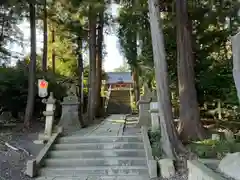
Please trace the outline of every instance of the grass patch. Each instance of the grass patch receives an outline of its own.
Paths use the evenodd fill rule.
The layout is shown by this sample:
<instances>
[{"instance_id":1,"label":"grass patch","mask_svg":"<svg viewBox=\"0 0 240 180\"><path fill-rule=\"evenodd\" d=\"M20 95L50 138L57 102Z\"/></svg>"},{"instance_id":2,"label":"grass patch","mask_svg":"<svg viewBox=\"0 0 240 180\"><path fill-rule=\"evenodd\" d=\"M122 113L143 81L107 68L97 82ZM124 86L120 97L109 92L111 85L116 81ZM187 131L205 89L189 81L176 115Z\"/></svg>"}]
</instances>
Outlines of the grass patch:
<instances>
[{"instance_id":1,"label":"grass patch","mask_svg":"<svg viewBox=\"0 0 240 180\"><path fill-rule=\"evenodd\" d=\"M240 142L230 142L223 140L219 141L208 139L207 140L194 142L186 146L193 152L199 156L197 157L204 158L208 158L221 159L228 153L240 152Z\"/></svg>"},{"instance_id":2,"label":"grass patch","mask_svg":"<svg viewBox=\"0 0 240 180\"><path fill-rule=\"evenodd\" d=\"M154 132L150 130L149 132L148 130L148 134L150 142L152 149L152 153L155 158L160 158L162 155L162 151L160 143L161 138L161 134L160 130L154 131Z\"/></svg>"}]
</instances>

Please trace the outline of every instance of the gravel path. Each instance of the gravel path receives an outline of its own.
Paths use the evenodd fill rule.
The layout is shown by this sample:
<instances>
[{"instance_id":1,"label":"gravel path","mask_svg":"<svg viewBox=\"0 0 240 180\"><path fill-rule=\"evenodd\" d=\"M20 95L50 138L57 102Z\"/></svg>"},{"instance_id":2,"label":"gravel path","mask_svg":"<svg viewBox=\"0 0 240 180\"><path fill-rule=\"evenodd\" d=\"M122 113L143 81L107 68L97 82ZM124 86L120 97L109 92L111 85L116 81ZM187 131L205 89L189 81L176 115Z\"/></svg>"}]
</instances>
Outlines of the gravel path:
<instances>
[{"instance_id":1,"label":"gravel path","mask_svg":"<svg viewBox=\"0 0 240 180\"><path fill-rule=\"evenodd\" d=\"M39 152L42 149L43 145L37 145L32 142L37 139L39 133L43 128L42 124L36 124L31 128L31 132L26 133L14 132L14 130L6 130L1 132L0 135L0 168L0 180L29 180L33 179L24 175L24 173L26 166L26 161L30 159L33 159ZM3 145L6 142L13 146L17 148L23 148L28 151L30 155L25 152L21 151L15 151Z\"/></svg>"}]
</instances>

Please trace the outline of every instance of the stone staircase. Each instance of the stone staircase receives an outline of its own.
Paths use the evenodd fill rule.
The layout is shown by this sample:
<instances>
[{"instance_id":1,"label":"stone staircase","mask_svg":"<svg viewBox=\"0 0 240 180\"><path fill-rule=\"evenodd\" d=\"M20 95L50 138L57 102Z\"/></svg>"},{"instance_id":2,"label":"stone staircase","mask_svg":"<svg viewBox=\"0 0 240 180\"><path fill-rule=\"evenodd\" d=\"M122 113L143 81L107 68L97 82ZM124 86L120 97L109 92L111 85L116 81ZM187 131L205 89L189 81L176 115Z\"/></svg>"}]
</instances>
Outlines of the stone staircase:
<instances>
[{"instance_id":1,"label":"stone staircase","mask_svg":"<svg viewBox=\"0 0 240 180\"><path fill-rule=\"evenodd\" d=\"M75 135L58 138L57 142L52 147L43 163L43 167L39 169L39 177L35 180L145 180L149 179L147 164L143 141L141 136L83 136L75 134Z\"/></svg>"},{"instance_id":2,"label":"stone staircase","mask_svg":"<svg viewBox=\"0 0 240 180\"><path fill-rule=\"evenodd\" d=\"M110 96L107 110L108 114L130 114L131 112L131 101L130 90L112 90Z\"/></svg>"}]
</instances>

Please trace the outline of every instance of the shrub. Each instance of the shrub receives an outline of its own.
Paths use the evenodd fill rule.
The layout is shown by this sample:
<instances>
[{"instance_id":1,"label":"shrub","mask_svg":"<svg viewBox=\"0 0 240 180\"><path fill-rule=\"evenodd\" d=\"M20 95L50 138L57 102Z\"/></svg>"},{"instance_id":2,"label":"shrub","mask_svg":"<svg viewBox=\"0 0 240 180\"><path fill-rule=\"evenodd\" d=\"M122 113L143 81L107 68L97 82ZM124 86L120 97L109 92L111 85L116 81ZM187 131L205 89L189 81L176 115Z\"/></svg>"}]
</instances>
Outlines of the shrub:
<instances>
[{"instance_id":1,"label":"shrub","mask_svg":"<svg viewBox=\"0 0 240 180\"><path fill-rule=\"evenodd\" d=\"M190 150L196 154L201 158L215 158L220 159L226 155L228 153L239 152L240 150L240 143L238 142L229 142L225 140L217 141L209 139L209 140L200 141L196 142L193 142L187 146L191 149Z\"/></svg>"},{"instance_id":2,"label":"shrub","mask_svg":"<svg viewBox=\"0 0 240 180\"><path fill-rule=\"evenodd\" d=\"M157 158L160 158L162 154L162 150L160 142L161 138L161 134L160 130L156 130L158 131L150 131L148 132L149 138L151 144L153 156Z\"/></svg>"},{"instance_id":3,"label":"shrub","mask_svg":"<svg viewBox=\"0 0 240 180\"><path fill-rule=\"evenodd\" d=\"M4 67L0 67L0 102L1 110L4 111L10 111L15 118L17 118L19 112L24 112L26 107L28 90L28 77L29 73L25 69L21 68ZM38 71L36 75L36 78L40 78L44 77L49 83L49 92L53 92L56 99L61 100L66 94L66 88L61 84L57 83L59 78L63 78L58 75L52 75L52 73L47 72L45 73ZM42 99L37 95L37 87L36 85L35 107L34 116L38 116L43 113L42 112L45 107L46 106L42 103Z\"/></svg>"}]
</instances>

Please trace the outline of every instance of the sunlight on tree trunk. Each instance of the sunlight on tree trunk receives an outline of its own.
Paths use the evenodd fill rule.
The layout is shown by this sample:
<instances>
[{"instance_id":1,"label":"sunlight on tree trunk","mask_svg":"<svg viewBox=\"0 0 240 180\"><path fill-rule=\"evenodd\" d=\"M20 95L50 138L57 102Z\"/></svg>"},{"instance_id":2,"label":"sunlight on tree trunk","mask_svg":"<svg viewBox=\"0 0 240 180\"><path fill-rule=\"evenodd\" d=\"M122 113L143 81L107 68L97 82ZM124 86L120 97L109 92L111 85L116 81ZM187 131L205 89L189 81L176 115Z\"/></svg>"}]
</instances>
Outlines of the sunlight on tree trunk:
<instances>
[{"instance_id":1,"label":"sunlight on tree trunk","mask_svg":"<svg viewBox=\"0 0 240 180\"><path fill-rule=\"evenodd\" d=\"M77 50L78 58L78 73L79 75L78 80L79 78L78 83L78 88L79 86L78 91L79 89L78 93L79 101L80 102L79 109L79 120L82 127L86 127L85 126L83 119L83 105L82 101L83 103L82 90L83 90L82 87L83 80L82 77L83 79L82 73L83 75L83 65L82 48L82 41L81 37L78 37L78 43L77 41L78 46Z\"/></svg>"},{"instance_id":2,"label":"sunlight on tree trunk","mask_svg":"<svg viewBox=\"0 0 240 180\"><path fill-rule=\"evenodd\" d=\"M30 26L31 44L31 54L29 68L28 87L28 91L27 104L25 112L24 123L24 127L29 128L30 122L30 121L32 118L34 107L35 88L36 88L35 84L36 62L36 21L35 2L33 1L29 3L30 17Z\"/></svg>"},{"instance_id":3,"label":"sunlight on tree trunk","mask_svg":"<svg viewBox=\"0 0 240 180\"><path fill-rule=\"evenodd\" d=\"M47 48L48 42L48 30L47 25L48 27L47 20L47 0L44 0L44 10L43 25L43 50L42 65L42 69L43 71L47 71L47 60L48 54L47 56L48 50L48 46Z\"/></svg>"},{"instance_id":4,"label":"sunlight on tree trunk","mask_svg":"<svg viewBox=\"0 0 240 180\"><path fill-rule=\"evenodd\" d=\"M178 129L181 139L184 141L200 139L203 139L205 136L204 130L200 120L200 114L197 99L197 95L195 86L193 54L191 36L192 35L190 21L189 22L187 7L187 0L176 0L176 9L177 13L176 17L177 19L177 36L178 66L178 80L179 88L180 110L180 121Z\"/></svg>"},{"instance_id":5,"label":"sunlight on tree trunk","mask_svg":"<svg viewBox=\"0 0 240 180\"><path fill-rule=\"evenodd\" d=\"M97 35L97 45L96 68L96 116L101 116L102 105L101 100L101 94L102 76L102 66L103 56L102 52L103 44L103 35L104 17L104 10L103 8L99 14L99 23Z\"/></svg>"},{"instance_id":6,"label":"sunlight on tree trunk","mask_svg":"<svg viewBox=\"0 0 240 180\"><path fill-rule=\"evenodd\" d=\"M88 119L90 122L94 120L95 116L96 102L96 16L94 11L93 13L93 10L91 6L89 8L89 26L90 30L89 35L89 83L88 102Z\"/></svg>"},{"instance_id":7,"label":"sunlight on tree trunk","mask_svg":"<svg viewBox=\"0 0 240 180\"><path fill-rule=\"evenodd\" d=\"M56 69L56 64L55 66L56 62L56 57L55 42L55 30L53 26L52 29L52 72L55 73Z\"/></svg>"},{"instance_id":8,"label":"sunlight on tree trunk","mask_svg":"<svg viewBox=\"0 0 240 180\"><path fill-rule=\"evenodd\" d=\"M134 90L135 102L138 102L140 95L139 79L139 71L137 67L136 67L134 68L133 69L133 74L134 86Z\"/></svg>"},{"instance_id":9,"label":"sunlight on tree trunk","mask_svg":"<svg viewBox=\"0 0 240 180\"><path fill-rule=\"evenodd\" d=\"M159 7L159 0L148 0L151 31L153 51L153 54L155 69L156 84L159 110L161 134L161 146L165 154L169 158L175 158L175 153L180 151L184 149L182 145L177 136L177 133L173 121L172 108L170 98L169 89L168 76L165 50L164 45L164 41L160 16Z\"/></svg>"}]
</instances>

